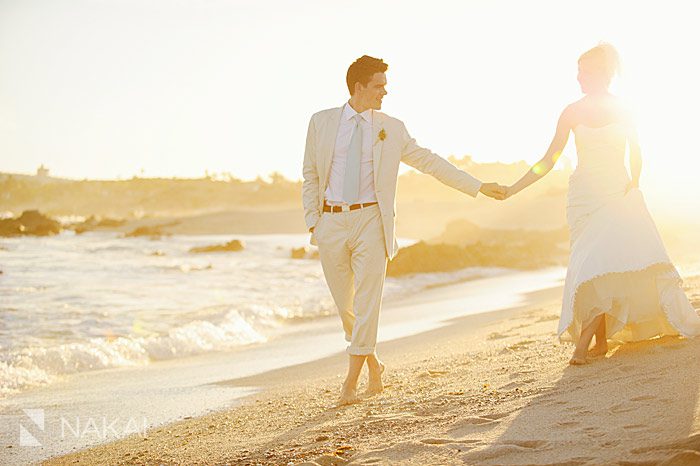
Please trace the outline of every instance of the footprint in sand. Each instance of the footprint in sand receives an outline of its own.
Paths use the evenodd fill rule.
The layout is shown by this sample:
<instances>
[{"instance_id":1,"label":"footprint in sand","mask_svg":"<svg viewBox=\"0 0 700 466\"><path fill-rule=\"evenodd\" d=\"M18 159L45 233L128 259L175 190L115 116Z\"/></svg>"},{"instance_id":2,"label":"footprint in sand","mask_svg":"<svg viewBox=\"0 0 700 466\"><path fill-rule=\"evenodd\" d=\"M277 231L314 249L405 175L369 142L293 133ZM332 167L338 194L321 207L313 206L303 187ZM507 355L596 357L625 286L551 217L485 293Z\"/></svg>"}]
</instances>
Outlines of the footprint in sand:
<instances>
[{"instance_id":1,"label":"footprint in sand","mask_svg":"<svg viewBox=\"0 0 700 466\"><path fill-rule=\"evenodd\" d=\"M568 402L560 400L546 399L539 399L541 400L537 400L532 403L533 405L552 406L557 406L566 405L569 403Z\"/></svg>"},{"instance_id":2,"label":"footprint in sand","mask_svg":"<svg viewBox=\"0 0 700 466\"><path fill-rule=\"evenodd\" d=\"M615 413L624 413L632 411L637 409L630 404L625 402L622 403L619 403L615 405L610 408L610 412Z\"/></svg>"},{"instance_id":3,"label":"footprint in sand","mask_svg":"<svg viewBox=\"0 0 700 466\"><path fill-rule=\"evenodd\" d=\"M474 463L480 463L485 461L492 460L508 456L512 458L517 458L524 453L530 450L537 450L551 448L550 443L543 440L515 440L492 445L485 449L471 453L466 454L463 458L470 464Z\"/></svg>"},{"instance_id":4,"label":"footprint in sand","mask_svg":"<svg viewBox=\"0 0 700 466\"><path fill-rule=\"evenodd\" d=\"M579 421L560 421L562 422L558 422L558 425L565 428L572 428L577 426L581 424L580 423Z\"/></svg>"},{"instance_id":5,"label":"footprint in sand","mask_svg":"<svg viewBox=\"0 0 700 466\"><path fill-rule=\"evenodd\" d=\"M490 419L483 417L470 417L463 420L461 424L472 425L478 425L495 423L496 421L492 419Z\"/></svg>"},{"instance_id":6,"label":"footprint in sand","mask_svg":"<svg viewBox=\"0 0 700 466\"><path fill-rule=\"evenodd\" d=\"M507 347L507 349L514 350L521 350L534 343L537 343L533 340L523 340Z\"/></svg>"},{"instance_id":7,"label":"footprint in sand","mask_svg":"<svg viewBox=\"0 0 700 466\"><path fill-rule=\"evenodd\" d=\"M587 427L582 429L582 431L586 436L595 438L604 436L607 434L603 430L597 427Z\"/></svg>"},{"instance_id":8,"label":"footprint in sand","mask_svg":"<svg viewBox=\"0 0 700 466\"><path fill-rule=\"evenodd\" d=\"M630 365L626 365L628 366L620 366L618 369L623 372L627 373L639 370L637 366Z\"/></svg>"},{"instance_id":9,"label":"footprint in sand","mask_svg":"<svg viewBox=\"0 0 700 466\"><path fill-rule=\"evenodd\" d=\"M434 378L443 376L449 374L450 371L444 370L435 370L429 369L424 372L420 372L417 376L419 378L425 378L429 377Z\"/></svg>"},{"instance_id":10,"label":"footprint in sand","mask_svg":"<svg viewBox=\"0 0 700 466\"><path fill-rule=\"evenodd\" d=\"M493 414L489 414L481 416L477 416L466 418L463 422L467 424L477 424L477 425L497 422L500 419L507 416L507 413L495 413Z\"/></svg>"},{"instance_id":11,"label":"footprint in sand","mask_svg":"<svg viewBox=\"0 0 700 466\"><path fill-rule=\"evenodd\" d=\"M522 387L525 385L535 382L535 379L526 379L528 380L518 381L514 381L507 384L499 387L498 389L501 390L511 390Z\"/></svg>"},{"instance_id":12,"label":"footprint in sand","mask_svg":"<svg viewBox=\"0 0 700 466\"><path fill-rule=\"evenodd\" d=\"M349 461L334 455L323 455L318 457L313 460L315 464L322 466L341 466L347 464Z\"/></svg>"},{"instance_id":13,"label":"footprint in sand","mask_svg":"<svg viewBox=\"0 0 700 466\"><path fill-rule=\"evenodd\" d=\"M656 397L652 395L641 395L643 396L638 396L631 399L631 400L636 402L641 401L653 400L657 398Z\"/></svg>"},{"instance_id":14,"label":"footprint in sand","mask_svg":"<svg viewBox=\"0 0 700 466\"><path fill-rule=\"evenodd\" d=\"M567 411L570 411L580 415L585 415L592 414L592 411L585 406L572 406L568 408L567 407Z\"/></svg>"},{"instance_id":15,"label":"footprint in sand","mask_svg":"<svg viewBox=\"0 0 700 466\"><path fill-rule=\"evenodd\" d=\"M376 414L370 411L369 410L365 416L370 423L378 422L385 423L389 421L393 421L413 418L413 415L410 413L400 413L392 414L394 413L380 414Z\"/></svg>"},{"instance_id":16,"label":"footprint in sand","mask_svg":"<svg viewBox=\"0 0 700 466\"><path fill-rule=\"evenodd\" d=\"M478 451L468 453L462 456L466 464L479 464L490 460L494 460L509 455L517 456L523 452L523 449L513 445L496 444L488 447L488 448Z\"/></svg>"},{"instance_id":17,"label":"footprint in sand","mask_svg":"<svg viewBox=\"0 0 700 466\"><path fill-rule=\"evenodd\" d=\"M456 443L472 445L475 444L479 444L483 443L481 440L477 439L461 438L463 439L456 439L455 441Z\"/></svg>"},{"instance_id":18,"label":"footprint in sand","mask_svg":"<svg viewBox=\"0 0 700 466\"><path fill-rule=\"evenodd\" d=\"M537 371L531 370L521 370L523 371L518 371L510 373L509 376L510 379L514 379L523 376L536 372ZM529 379L524 382L527 383L533 382L536 380L534 379Z\"/></svg>"},{"instance_id":19,"label":"footprint in sand","mask_svg":"<svg viewBox=\"0 0 700 466\"><path fill-rule=\"evenodd\" d=\"M524 448L533 449L544 449L550 446L550 442L543 440L518 440L514 441L504 442L504 444L509 445L513 445Z\"/></svg>"},{"instance_id":20,"label":"footprint in sand","mask_svg":"<svg viewBox=\"0 0 700 466\"><path fill-rule=\"evenodd\" d=\"M427 438L420 440L420 441L425 444L436 445L441 445L445 444L454 443L454 439L436 438Z\"/></svg>"},{"instance_id":21,"label":"footprint in sand","mask_svg":"<svg viewBox=\"0 0 700 466\"><path fill-rule=\"evenodd\" d=\"M523 383L519 382L515 381L517 382L511 382L505 385L498 387L498 390L512 390L519 387L523 386Z\"/></svg>"},{"instance_id":22,"label":"footprint in sand","mask_svg":"<svg viewBox=\"0 0 700 466\"><path fill-rule=\"evenodd\" d=\"M487 338L487 340L495 340L507 338L513 336L513 334L502 333L496 332L492 332L494 333L489 334Z\"/></svg>"},{"instance_id":23,"label":"footprint in sand","mask_svg":"<svg viewBox=\"0 0 700 466\"><path fill-rule=\"evenodd\" d=\"M451 450L450 455L456 450L459 454L474 447L459 445L449 440L449 447L442 447L448 443L439 442L407 441L399 442L385 448L373 450L352 458L352 464L373 464L377 463L386 464L403 464L400 459L435 457L436 454L441 455L445 453L445 450ZM444 440L442 439L425 439L428 440Z\"/></svg>"},{"instance_id":24,"label":"footprint in sand","mask_svg":"<svg viewBox=\"0 0 700 466\"><path fill-rule=\"evenodd\" d=\"M487 415L467 417L467 418L457 421L447 433L455 437L460 437L466 434L467 435L476 430L477 431L485 429L488 430L493 428L500 423L500 419L508 415L507 413L496 413Z\"/></svg>"}]
</instances>

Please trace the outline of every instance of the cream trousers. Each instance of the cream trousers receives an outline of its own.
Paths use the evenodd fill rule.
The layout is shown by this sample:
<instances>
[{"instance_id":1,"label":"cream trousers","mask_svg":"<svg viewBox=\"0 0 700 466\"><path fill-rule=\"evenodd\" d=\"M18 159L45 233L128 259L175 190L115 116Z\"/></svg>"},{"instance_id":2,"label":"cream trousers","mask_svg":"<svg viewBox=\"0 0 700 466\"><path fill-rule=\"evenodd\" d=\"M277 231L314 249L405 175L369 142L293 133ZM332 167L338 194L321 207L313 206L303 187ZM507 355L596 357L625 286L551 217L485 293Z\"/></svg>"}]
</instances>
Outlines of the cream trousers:
<instances>
[{"instance_id":1,"label":"cream trousers","mask_svg":"<svg viewBox=\"0 0 700 466\"><path fill-rule=\"evenodd\" d=\"M346 212L323 212L314 230L324 274L342 321L346 339L350 344L347 349L348 353L354 355L369 355L375 351L383 288L386 272L387 260L383 229L379 207L375 205Z\"/></svg>"}]
</instances>

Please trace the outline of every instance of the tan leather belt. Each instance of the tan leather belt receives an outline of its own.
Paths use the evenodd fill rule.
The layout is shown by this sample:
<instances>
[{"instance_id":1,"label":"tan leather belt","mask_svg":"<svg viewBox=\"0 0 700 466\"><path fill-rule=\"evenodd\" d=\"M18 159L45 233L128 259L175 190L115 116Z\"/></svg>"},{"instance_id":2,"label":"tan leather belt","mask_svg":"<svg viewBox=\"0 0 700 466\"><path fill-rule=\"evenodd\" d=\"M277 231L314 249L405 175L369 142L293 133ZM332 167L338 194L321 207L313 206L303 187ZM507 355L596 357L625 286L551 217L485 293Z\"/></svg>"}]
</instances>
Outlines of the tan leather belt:
<instances>
[{"instance_id":1,"label":"tan leather belt","mask_svg":"<svg viewBox=\"0 0 700 466\"><path fill-rule=\"evenodd\" d=\"M338 206L330 206L324 202L323 211L326 212L331 212L336 213L346 211L350 211L366 207L377 204L379 203L375 202L357 204Z\"/></svg>"}]
</instances>

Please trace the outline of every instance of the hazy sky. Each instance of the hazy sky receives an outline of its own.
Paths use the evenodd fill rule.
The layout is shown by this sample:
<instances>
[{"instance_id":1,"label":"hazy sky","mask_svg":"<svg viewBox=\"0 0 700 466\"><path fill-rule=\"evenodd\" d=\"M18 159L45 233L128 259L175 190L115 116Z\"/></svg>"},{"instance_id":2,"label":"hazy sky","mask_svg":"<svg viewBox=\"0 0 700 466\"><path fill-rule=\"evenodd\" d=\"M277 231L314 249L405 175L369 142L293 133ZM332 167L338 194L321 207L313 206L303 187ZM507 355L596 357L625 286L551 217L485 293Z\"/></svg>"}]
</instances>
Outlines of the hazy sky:
<instances>
[{"instance_id":1,"label":"hazy sky","mask_svg":"<svg viewBox=\"0 0 700 466\"><path fill-rule=\"evenodd\" d=\"M623 57L624 75L614 89L634 102L638 111L645 167L643 182L655 196L697 210L699 154L697 143L700 71L698 61L700 40L693 2L591 1L355 1L59 0L0 0L0 171L32 173L43 162L54 175L75 178L129 178L134 175L199 177L208 172L229 172L243 180L277 171L292 179L300 179L305 133L312 112L343 104L348 96L344 81L347 66L362 53L384 58L390 65L384 111L403 120L418 142L444 156L471 154L478 161L537 161L549 143L558 115L567 103L581 97L575 77L577 57L603 39L616 45ZM565 154L575 161L572 138Z\"/></svg>"}]
</instances>

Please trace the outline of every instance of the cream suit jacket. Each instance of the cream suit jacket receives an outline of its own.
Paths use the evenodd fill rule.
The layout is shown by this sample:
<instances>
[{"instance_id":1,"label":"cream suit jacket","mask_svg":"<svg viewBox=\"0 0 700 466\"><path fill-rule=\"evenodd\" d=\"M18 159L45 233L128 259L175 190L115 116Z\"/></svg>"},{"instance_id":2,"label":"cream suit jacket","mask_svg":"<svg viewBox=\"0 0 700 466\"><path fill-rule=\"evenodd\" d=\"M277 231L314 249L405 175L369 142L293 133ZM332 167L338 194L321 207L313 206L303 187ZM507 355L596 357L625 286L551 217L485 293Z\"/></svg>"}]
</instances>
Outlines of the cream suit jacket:
<instances>
[{"instance_id":1,"label":"cream suit jacket","mask_svg":"<svg viewBox=\"0 0 700 466\"><path fill-rule=\"evenodd\" d=\"M372 123L373 151L373 172L375 191L382 219L386 255L391 261L399 250L395 234L396 197L399 163L403 162L424 173L431 175L442 183L474 197L478 194L482 183L478 180L427 149L418 146L408 133L403 122L380 112L374 110ZM308 129L303 167L303 177L302 194L307 228L315 227L321 215L340 119L343 106L318 112L311 117ZM315 231L311 236L310 242L316 246Z\"/></svg>"}]
</instances>

